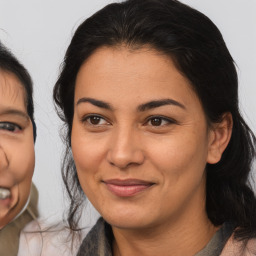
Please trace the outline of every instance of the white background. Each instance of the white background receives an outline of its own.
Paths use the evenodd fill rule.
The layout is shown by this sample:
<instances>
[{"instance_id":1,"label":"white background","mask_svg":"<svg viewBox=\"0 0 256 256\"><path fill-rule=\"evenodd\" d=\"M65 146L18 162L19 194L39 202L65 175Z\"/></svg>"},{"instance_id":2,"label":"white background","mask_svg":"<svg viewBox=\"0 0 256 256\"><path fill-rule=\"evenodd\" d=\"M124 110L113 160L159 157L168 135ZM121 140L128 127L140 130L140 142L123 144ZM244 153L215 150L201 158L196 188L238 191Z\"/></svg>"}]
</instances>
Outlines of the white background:
<instances>
[{"instance_id":1,"label":"white background","mask_svg":"<svg viewBox=\"0 0 256 256\"><path fill-rule=\"evenodd\" d=\"M63 146L59 136L60 122L54 110L52 96L52 89L58 75L60 65L66 49L77 26L86 18L107 4L114 1L106 0L21 0L0 0L0 40L8 46L29 71L34 81L35 118L37 123L38 133L36 144L36 166L33 180L39 191L40 200L39 205L41 216L45 218L49 216L55 220L61 218L64 208L64 192L60 172L60 162ZM252 129L256 132L256 75L256 0L183 0L183 2L199 10L211 18L221 31L229 49L238 67L240 86L240 103L242 112ZM90 212L90 216L94 219L95 212Z\"/></svg>"}]
</instances>

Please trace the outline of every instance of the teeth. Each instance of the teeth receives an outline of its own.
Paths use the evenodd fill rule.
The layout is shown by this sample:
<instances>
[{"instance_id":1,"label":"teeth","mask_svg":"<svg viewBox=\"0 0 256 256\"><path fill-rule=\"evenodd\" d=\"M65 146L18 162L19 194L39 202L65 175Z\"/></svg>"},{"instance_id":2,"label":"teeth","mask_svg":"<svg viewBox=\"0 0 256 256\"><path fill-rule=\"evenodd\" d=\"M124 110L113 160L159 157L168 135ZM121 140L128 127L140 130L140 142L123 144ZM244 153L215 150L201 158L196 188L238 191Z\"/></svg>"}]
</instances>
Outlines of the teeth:
<instances>
[{"instance_id":1,"label":"teeth","mask_svg":"<svg viewBox=\"0 0 256 256\"><path fill-rule=\"evenodd\" d=\"M0 199L5 199L9 197L10 197L11 193L9 189L4 188L0 188Z\"/></svg>"}]
</instances>

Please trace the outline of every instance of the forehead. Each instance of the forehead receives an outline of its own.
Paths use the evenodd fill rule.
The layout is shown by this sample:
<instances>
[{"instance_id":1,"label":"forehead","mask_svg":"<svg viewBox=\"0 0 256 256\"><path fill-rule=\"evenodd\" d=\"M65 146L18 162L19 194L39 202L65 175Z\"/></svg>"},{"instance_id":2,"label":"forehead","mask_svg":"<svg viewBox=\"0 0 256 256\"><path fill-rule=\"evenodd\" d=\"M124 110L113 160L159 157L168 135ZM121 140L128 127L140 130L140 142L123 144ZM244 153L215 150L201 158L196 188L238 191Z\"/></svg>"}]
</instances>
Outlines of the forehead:
<instances>
[{"instance_id":1,"label":"forehead","mask_svg":"<svg viewBox=\"0 0 256 256\"><path fill-rule=\"evenodd\" d=\"M11 106L15 106L25 110L26 107L26 100L24 88L20 81L19 80L15 75L11 73L0 69L0 103L1 107L3 105L7 107Z\"/></svg>"},{"instance_id":2,"label":"forehead","mask_svg":"<svg viewBox=\"0 0 256 256\"><path fill-rule=\"evenodd\" d=\"M175 99L181 99L185 103L193 98L197 98L188 79L179 72L171 58L153 49L147 48L142 48L134 50L124 47L117 48L105 47L99 49L87 59L80 69L77 76L75 91L75 100L83 94L88 97L96 95L103 100L117 98L122 98L134 103L136 99L151 100L154 98L165 98L169 96Z\"/></svg>"}]
</instances>

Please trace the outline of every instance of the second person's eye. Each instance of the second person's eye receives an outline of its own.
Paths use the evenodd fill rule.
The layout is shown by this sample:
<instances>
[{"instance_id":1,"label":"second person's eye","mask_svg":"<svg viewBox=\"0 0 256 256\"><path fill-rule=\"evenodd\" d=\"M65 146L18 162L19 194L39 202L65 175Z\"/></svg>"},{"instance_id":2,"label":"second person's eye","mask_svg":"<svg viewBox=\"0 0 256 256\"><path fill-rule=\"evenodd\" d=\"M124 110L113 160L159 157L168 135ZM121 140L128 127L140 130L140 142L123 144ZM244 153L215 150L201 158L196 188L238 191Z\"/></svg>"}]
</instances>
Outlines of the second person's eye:
<instances>
[{"instance_id":1,"label":"second person's eye","mask_svg":"<svg viewBox=\"0 0 256 256\"><path fill-rule=\"evenodd\" d=\"M11 132L16 132L22 129L21 128L19 125L9 122L0 122L0 130L5 130Z\"/></svg>"}]
</instances>

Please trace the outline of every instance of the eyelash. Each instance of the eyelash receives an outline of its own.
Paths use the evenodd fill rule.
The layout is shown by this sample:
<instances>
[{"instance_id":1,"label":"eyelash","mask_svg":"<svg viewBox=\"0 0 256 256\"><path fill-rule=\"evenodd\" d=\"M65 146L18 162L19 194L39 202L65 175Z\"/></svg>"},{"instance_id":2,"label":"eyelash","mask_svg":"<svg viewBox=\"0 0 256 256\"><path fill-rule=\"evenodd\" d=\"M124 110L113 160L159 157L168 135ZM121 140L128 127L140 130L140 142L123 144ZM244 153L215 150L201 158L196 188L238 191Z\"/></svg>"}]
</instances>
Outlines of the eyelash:
<instances>
[{"instance_id":1,"label":"eyelash","mask_svg":"<svg viewBox=\"0 0 256 256\"><path fill-rule=\"evenodd\" d=\"M95 118L103 120L105 120L105 121L107 125L110 124L105 118L99 115L93 114L89 114L91 115L88 115L84 117L83 117L81 121L84 123L86 123L92 126L100 126L103 124L93 124L90 119Z\"/></svg>"},{"instance_id":2,"label":"eyelash","mask_svg":"<svg viewBox=\"0 0 256 256\"><path fill-rule=\"evenodd\" d=\"M144 125L149 124L150 120L152 122L153 120L157 121L156 120L160 121L160 124L158 125L154 125L150 124L150 126L155 127L160 127L167 126L173 124L177 124L177 121L173 119L161 116L157 116L158 115L154 116L151 116L148 118L147 119L145 123L146 124ZM167 122L164 124L162 124L162 122Z\"/></svg>"},{"instance_id":3,"label":"eyelash","mask_svg":"<svg viewBox=\"0 0 256 256\"><path fill-rule=\"evenodd\" d=\"M14 123L10 122L0 122L0 130L5 130L9 132L16 132L22 130L21 126L18 125Z\"/></svg>"},{"instance_id":4,"label":"eyelash","mask_svg":"<svg viewBox=\"0 0 256 256\"><path fill-rule=\"evenodd\" d=\"M84 122L88 123L89 125L94 126L109 125L110 123L103 117L99 115L93 114L83 117L81 121ZM173 119L169 118L168 118L161 116L155 115L157 116L152 116L148 117L145 123L143 124L145 125L149 124L150 121L160 121L160 124L158 125L154 125L150 124L150 126L155 127L160 127L167 126L171 124L177 124L177 121ZM93 118L96 118L98 120L103 120L107 123L103 124L93 124L91 119ZM164 122L165 122L165 124L161 124Z\"/></svg>"}]
</instances>

